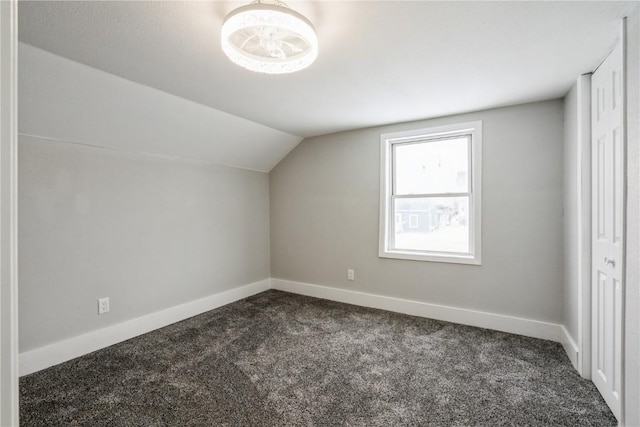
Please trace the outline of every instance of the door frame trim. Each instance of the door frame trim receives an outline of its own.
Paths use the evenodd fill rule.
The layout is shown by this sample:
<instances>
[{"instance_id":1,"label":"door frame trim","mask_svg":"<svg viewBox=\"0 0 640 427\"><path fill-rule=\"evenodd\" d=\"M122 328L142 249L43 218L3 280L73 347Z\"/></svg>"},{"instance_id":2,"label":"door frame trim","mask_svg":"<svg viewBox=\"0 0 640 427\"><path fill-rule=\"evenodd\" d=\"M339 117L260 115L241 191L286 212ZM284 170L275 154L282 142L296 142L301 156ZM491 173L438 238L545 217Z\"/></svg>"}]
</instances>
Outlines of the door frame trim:
<instances>
[{"instance_id":1,"label":"door frame trim","mask_svg":"<svg viewBox=\"0 0 640 427\"><path fill-rule=\"evenodd\" d=\"M622 63L623 77L621 83L622 102L621 106L622 110L622 124L624 131L623 135L622 186L622 234L623 238L622 245L622 259L624 263L622 271L621 310L621 373L620 398L621 404L619 425L623 426L626 425L626 418L625 414L626 410L626 361L625 357L626 347L626 319L627 261L627 201L628 181L627 176L628 144L627 101L627 18L623 16L620 28L620 40L622 52Z\"/></svg>"},{"instance_id":2,"label":"door frame trim","mask_svg":"<svg viewBox=\"0 0 640 427\"><path fill-rule=\"evenodd\" d=\"M0 95L0 160L0 317L1 321L0 334L0 383L1 387L0 402L0 425L18 426L19 422L18 357L18 223L17 209L18 203L17 171L18 165L17 121L18 111L17 106L18 88L17 83L18 63L18 35L18 7L17 0L0 1Z\"/></svg>"}]
</instances>

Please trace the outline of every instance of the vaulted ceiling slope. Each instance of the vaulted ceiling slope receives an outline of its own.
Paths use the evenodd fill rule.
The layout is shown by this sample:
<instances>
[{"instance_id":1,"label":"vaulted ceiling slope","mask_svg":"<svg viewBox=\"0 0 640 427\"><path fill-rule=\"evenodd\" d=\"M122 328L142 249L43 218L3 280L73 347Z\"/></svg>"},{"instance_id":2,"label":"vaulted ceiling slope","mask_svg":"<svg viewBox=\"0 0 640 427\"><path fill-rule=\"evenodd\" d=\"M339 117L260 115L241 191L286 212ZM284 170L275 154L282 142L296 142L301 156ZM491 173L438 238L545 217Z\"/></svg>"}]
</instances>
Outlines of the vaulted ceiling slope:
<instances>
[{"instance_id":1,"label":"vaulted ceiling slope","mask_svg":"<svg viewBox=\"0 0 640 427\"><path fill-rule=\"evenodd\" d=\"M289 2L290 6L310 18L317 28L321 55L311 67L297 74L275 76L258 74L238 68L225 57L220 48L219 30L225 14L248 2L20 2L19 38L23 42L127 79L295 135L305 137L345 130L434 117L560 97L565 94L577 75L594 70L616 42L620 21L636 2L554 2L486 2L346 1Z\"/></svg>"},{"instance_id":2,"label":"vaulted ceiling slope","mask_svg":"<svg viewBox=\"0 0 640 427\"><path fill-rule=\"evenodd\" d=\"M201 161L246 169L268 172L300 142L302 138L116 76L58 56L20 42L19 50L19 133L37 137L133 152L155 154Z\"/></svg>"}]
</instances>

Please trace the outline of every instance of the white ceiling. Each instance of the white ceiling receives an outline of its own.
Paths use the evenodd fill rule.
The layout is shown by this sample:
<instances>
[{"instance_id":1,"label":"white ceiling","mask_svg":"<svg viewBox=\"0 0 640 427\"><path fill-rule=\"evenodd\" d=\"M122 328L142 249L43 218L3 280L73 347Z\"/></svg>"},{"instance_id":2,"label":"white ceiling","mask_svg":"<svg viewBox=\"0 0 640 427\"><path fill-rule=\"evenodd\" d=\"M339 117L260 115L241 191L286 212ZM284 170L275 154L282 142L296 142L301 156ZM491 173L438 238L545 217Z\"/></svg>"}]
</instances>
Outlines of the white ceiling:
<instances>
[{"instance_id":1,"label":"white ceiling","mask_svg":"<svg viewBox=\"0 0 640 427\"><path fill-rule=\"evenodd\" d=\"M73 60L201 104L286 132L305 137L338 131L427 118L560 97L564 95L578 75L593 70L612 48L619 33L619 20L638 2L463 2L343 1L289 2L314 22L319 36L320 52L317 62L300 73L278 76L257 74L238 68L225 57L220 48L219 29L226 12L249 2L88 2L21 2L19 13L19 39L24 42Z\"/></svg>"}]
</instances>

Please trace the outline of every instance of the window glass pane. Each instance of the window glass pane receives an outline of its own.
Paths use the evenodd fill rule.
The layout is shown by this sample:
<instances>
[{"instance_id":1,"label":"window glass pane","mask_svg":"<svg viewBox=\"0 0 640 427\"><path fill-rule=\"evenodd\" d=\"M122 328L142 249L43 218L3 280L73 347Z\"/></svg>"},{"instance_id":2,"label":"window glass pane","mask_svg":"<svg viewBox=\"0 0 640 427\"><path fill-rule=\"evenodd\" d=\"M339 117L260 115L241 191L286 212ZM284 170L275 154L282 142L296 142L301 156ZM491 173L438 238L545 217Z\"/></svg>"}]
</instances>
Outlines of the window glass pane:
<instances>
[{"instance_id":1,"label":"window glass pane","mask_svg":"<svg viewBox=\"0 0 640 427\"><path fill-rule=\"evenodd\" d=\"M395 250L411 250L462 253L466 254L470 253L469 240L469 197L438 197L436 198L396 198L394 203L395 225Z\"/></svg>"},{"instance_id":2,"label":"window glass pane","mask_svg":"<svg viewBox=\"0 0 640 427\"><path fill-rule=\"evenodd\" d=\"M458 137L445 140L394 145L395 194L400 195L442 193L468 193L468 137Z\"/></svg>"}]
</instances>

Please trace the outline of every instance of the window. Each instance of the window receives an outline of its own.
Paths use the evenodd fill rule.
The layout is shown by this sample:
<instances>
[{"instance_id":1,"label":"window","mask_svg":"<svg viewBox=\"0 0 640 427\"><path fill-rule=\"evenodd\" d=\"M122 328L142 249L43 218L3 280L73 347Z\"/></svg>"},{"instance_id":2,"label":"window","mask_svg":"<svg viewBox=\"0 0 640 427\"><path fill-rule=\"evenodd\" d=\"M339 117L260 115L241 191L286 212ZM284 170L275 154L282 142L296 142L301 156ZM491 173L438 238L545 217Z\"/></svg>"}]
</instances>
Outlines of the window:
<instances>
[{"instance_id":1,"label":"window","mask_svg":"<svg viewBox=\"0 0 640 427\"><path fill-rule=\"evenodd\" d=\"M477 264L481 264L481 153L482 121L386 134L381 135L380 251L380 257L414 260Z\"/></svg>"}]
</instances>

